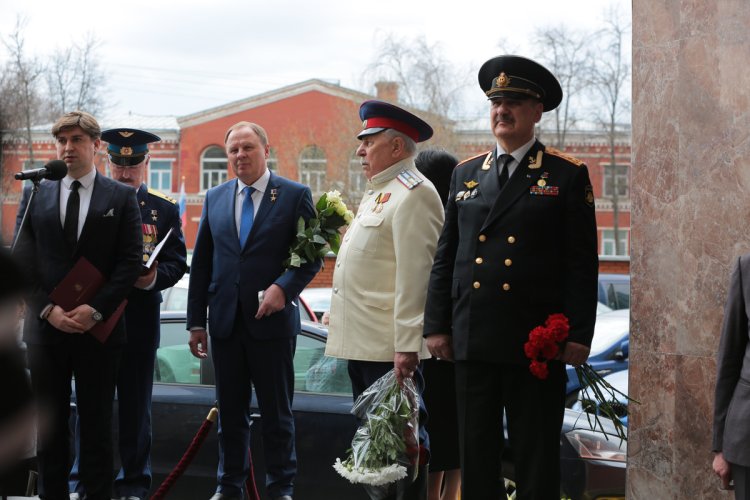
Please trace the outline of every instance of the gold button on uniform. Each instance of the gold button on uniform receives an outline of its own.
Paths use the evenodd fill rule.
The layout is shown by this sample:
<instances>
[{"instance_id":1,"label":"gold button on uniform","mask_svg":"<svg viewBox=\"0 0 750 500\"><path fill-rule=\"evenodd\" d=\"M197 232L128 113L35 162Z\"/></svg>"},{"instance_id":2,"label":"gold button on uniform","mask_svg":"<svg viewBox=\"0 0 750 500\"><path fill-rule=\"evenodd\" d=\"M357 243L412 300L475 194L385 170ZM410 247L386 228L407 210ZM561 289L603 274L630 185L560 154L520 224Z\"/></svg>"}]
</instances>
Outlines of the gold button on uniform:
<instances>
[{"instance_id":1,"label":"gold button on uniform","mask_svg":"<svg viewBox=\"0 0 750 500\"><path fill-rule=\"evenodd\" d=\"M514 236L509 236L507 239L508 243L512 244L515 243L516 239Z\"/></svg>"},{"instance_id":2,"label":"gold button on uniform","mask_svg":"<svg viewBox=\"0 0 750 500\"><path fill-rule=\"evenodd\" d=\"M476 289L479 289L481 285L479 281L473 283L473 287Z\"/></svg>"},{"instance_id":3,"label":"gold button on uniform","mask_svg":"<svg viewBox=\"0 0 750 500\"><path fill-rule=\"evenodd\" d=\"M510 259L505 259L504 264L506 265L504 266L510 267L512 264L512 260Z\"/></svg>"},{"instance_id":4,"label":"gold button on uniform","mask_svg":"<svg viewBox=\"0 0 750 500\"><path fill-rule=\"evenodd\" d=\"M478 238L480 242L485 242L486 240L486 236L484 234L480 234Z\"/></svg>"},{"instance_id":5,"label":"gold button on uniform","mask_svg":"<svg viewBox=\"0 0 750 500\"><path fill-rule=\"evenodd\" d=\"M481 257L477 257L475 260L476 264L481 264L483 263L483 259Z\"/></svg>"},{"instance_id":6,"label":"gold button on uniform","mask_svg":"<svg viewBox=\"0 0 750 500\"><path fill-rule=\"evenodd\" d=\"M502 286L503 290L505 291L509 291L511 287L510 286L508 283L504 283Z\"/></svg>"}]
</instances>

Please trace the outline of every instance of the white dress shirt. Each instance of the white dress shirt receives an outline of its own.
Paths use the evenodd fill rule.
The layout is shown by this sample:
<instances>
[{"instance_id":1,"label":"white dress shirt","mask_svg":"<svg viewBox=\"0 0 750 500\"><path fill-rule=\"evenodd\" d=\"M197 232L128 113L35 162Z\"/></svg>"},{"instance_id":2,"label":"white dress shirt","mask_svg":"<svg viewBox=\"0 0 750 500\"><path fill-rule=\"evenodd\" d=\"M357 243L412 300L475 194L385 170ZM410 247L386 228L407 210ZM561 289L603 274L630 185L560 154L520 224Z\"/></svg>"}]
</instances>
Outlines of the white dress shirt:
<instances>
[{"instance_id":1,"label":"white dress shirt","mask_svg":"<svg viewBox=\"0 0 750 500\"><path fill-rule=\"evenodd\" d=\"M81 177L76 179L68 175L62 179L61 184L59 204L60 214L60 221L63 228L66 215L68 198L69 198L73 181L78 180L81 184L78 190L80 200L78 218L78 226L77 238L80 237L88 212L93 191L94 182L97 174L96 168L92 168L90 172Z\"/></svg>"},{"instance_id":2,"label":"white dress shirt","mask_svg":"<svg viewBox=\"0 0 750 500\"><path fill-rule=\"evenodd\" d=\"M508 179L512 176L516 169L520 164L526 154L537 140L534 136L530 141L521 146L521 147L510 153L511 156L513 156L513 160L508 165ZM500 158L502 154L508 154L502 147L498 142L496 150L496 157Z\"/></svg>"},{"instance_id":3,"label":"white dress shirt","mask_svg":"<svg viewBox=\"0 0 750 500\"><path fill-rule=\"evenodd\" d=\"M253 207L254 211L253 216L257 215L261 203L270 178L270 172L267 168L258 180L257 180L251 185L255 190L252 194ZM245 195L244 189L247 185L238 178L238 184L235 196L235 221L238 236L240 233L242 206L244 201Z\"/></svg>"}]
</instances>

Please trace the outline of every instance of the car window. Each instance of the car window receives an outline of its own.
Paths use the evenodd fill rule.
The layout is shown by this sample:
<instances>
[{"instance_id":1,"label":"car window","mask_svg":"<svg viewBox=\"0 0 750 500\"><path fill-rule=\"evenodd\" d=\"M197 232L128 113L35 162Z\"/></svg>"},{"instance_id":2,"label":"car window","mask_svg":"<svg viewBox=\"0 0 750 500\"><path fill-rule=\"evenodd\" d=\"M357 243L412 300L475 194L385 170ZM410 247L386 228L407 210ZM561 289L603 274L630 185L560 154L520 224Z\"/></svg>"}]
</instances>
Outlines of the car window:
<instances>
[{"instance_id":1,"label":"car window","mask_svg":"<svg viewBox=\"0 0 750 500\"><path fill-rule=\"evenodd\" d=\"M311 315L307 309L300 300L299 302L298 300L298 308L301 320L314 322L316 321Z\"/></svg>"},{"instance_id":2,"label":"car window","mask_svg":"<svg viewBox=\"0 0 750 500\"><path fill-rule=\"evenodd\" d=\"M617 309L626 309L630 307L629 301L630 297L630 288L629 283L616 283L612 285L612 292L614 296L614 300L617 306Z\"/></svg>"},{"instance_id":3,"label":"car window","mask_svg":"<svg viewBox=\"0 0 750 500\"><path fill-rule=\"evenodd\" d=\"M193 384L201 384L200 360L191 355L188 344L189 336L186 330L184 321L168 322L162 321L161 326L161 338L160 345L157 350L154 374L154 381L162 383Z\"/></svg>"},{"instance_id":4,"label":"car window","mask_svg":"<svg viewBox=\"0 0 750 500\"><path fill-rule=\"evenodd\" d=\"M304 335L299 334L294 361L295 392L309 392L350 395L352 394L351 384L347 369L347 360L329 357L324 354L325 344L322 340Z\"/></svg>"}]
</instances>

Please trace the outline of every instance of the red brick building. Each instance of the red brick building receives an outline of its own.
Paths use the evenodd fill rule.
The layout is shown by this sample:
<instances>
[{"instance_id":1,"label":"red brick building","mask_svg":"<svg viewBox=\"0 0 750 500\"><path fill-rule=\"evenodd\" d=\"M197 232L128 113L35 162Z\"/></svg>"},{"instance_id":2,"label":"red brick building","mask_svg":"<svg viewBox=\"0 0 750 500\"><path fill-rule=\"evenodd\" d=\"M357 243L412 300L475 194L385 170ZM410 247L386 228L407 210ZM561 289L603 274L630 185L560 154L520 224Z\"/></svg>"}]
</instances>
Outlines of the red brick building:
<instances>
[{"instance_id":1,"label":"red brick building","mask_svg":"<svg viewBox=\"0 0 750 500\"><path fill-rule=\"evenodd\" d=\"M160 136L163 141L151 146L151 162L147 178L149 185L178 198L183 180L187 202L186 240L190 249L194 243L205 191L233 177L224 152L224 135L228 127L241 120L260 123L267 131L271 148L269 167L281 175L309 185L315 197L328 189L339 189L355 209L366 182L355 154L358 143L356 135L361 125L358 115L359 104L373 96L319 80L309 80L300 83L182 117L152 117L136 115L117 116L101 120L102 128L130 127L148 130ZM630 138L626 135L616 147L617 182L614 186L608 174L611 162L607 142L602 134L569 132L565 151L584 160L589 166L596 202L602 272L628 272L630 205L628 189L628 172L630 165ZM22 183L13 179L13 174L24 168L32 168L27 142L4 132L2 144L1 236L6 245L11 242ZM454 138L458 144L456 156L467 157L488 150L496 144L487 119L469 124L454 124ZM56 156L49 125L36 128L33 133L34 167L42 165ZM614 256L613 206L610 200L613 189L618 189L620 256ZM393 84L379 84L378 97L394 101L397 91ZM321 286L330 282L329 265L315 281ZM97 157L97 167L106 174L105 147ZM440 147L442 143L439 135L426 143L426 147ZM539 134L544 142L544 131Z\"/></svg>"}]
</instances>

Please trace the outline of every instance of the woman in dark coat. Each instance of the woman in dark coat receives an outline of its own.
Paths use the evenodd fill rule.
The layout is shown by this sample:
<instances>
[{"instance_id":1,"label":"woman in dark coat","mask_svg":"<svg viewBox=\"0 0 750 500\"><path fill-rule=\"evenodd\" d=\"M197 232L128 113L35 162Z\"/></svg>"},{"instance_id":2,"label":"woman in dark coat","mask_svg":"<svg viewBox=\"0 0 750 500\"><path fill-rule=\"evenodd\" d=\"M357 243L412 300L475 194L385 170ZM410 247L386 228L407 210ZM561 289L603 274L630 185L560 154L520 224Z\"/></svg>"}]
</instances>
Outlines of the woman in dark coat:
<instances>
[{"instance_id":1,"label":"woman in dark coat","mask_svg":"<svg viewBox=\"0 0 750 500\"><path fill-rule=\"evenodd\" d=\"M456 402L455 374L452 362L432 358L424 361L423 371L425 382L423 397L429 416L426 427L430 437L431 452L428 496L428 500L457 500L460 489L460 467ZM416 157L415 163L418 170L433 183L444 205L448 198L451 175L458 162L456 158L442 150L424 150Z\"/></svg>"}]
</instances>

